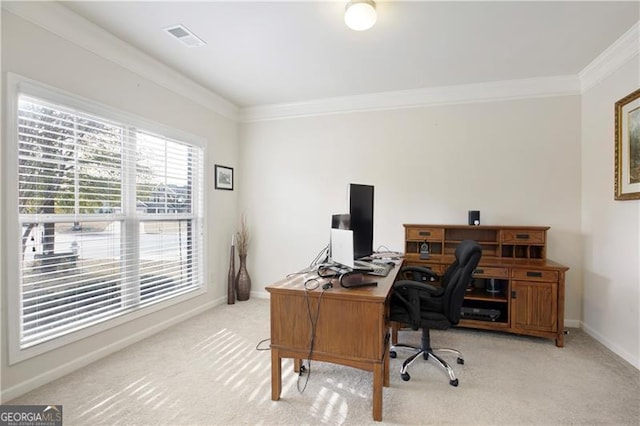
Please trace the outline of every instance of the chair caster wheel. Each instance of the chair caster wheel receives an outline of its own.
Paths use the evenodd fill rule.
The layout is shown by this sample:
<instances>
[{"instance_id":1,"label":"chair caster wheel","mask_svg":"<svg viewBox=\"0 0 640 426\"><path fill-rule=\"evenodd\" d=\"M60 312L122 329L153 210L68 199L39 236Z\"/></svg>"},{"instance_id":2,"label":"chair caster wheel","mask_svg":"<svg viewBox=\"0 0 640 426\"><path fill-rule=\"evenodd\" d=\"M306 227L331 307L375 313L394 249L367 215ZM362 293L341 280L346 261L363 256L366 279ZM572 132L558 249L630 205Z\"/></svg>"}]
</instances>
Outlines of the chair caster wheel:
<instances>
[{"instance_id":1,"label":"chair caster wheel","mask_svg":"<svg viewBox=\"0 0 640 426\"><path fill-rule=\"evenodd\" d=\"M458 385L458 379L454 379L456 380L450 380L450 385L454 386L455 387L459 386Z\"/></svg>"},{"instance_id":2,"label":"chair caster wheel","mask_svg":"<svg viewBox=\"0 0 640 426\"><path fill-rule=\"evenodd\" d=\"M402 373L401 376L402 380L405 381L409 381L410 379L410 375L407 373Z\"/></svg>"},{"instance_id":3,"label":"chair caster wheel","mask_svg":"<svg viewBox=\"0 0 640 426\"><path fill-rule=\"evenodd\" d=\"M397 353L394 351L390 351L389 356L390 354L390 358L394 358L394 359L397 357Z\"/></svg>"},{"instance_id":4,"label":"chair caster wheel","mask_svg":"<svg viewBox=\"0 0 640 426\"><path fill-rule=\"evenodd\" d=\"M457 359L457 364L463 365L464 363L464 359L459 357Z\"/></svg>"}]
</instances>

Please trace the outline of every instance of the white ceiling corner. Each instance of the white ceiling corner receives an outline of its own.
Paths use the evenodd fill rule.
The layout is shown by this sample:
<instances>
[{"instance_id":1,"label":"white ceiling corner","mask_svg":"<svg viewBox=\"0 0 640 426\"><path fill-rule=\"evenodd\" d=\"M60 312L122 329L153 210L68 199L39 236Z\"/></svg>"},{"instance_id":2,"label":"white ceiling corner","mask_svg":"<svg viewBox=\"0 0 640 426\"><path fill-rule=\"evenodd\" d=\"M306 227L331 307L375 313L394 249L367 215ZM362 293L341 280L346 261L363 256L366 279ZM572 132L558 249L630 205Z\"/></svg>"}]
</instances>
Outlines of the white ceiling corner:
<instances>
[{"instance_id":1,"label":"white ceiling corner","mask_svg":"<svg viewBox=\"0 0 640 426\"><path fill-rule=\"evenodd\" d=\"M584 92L597 84L605 78L610 75L630 60L635 59L640 62L640 21L639 21L590 63L578 74L581 82L581 92Z\"/></svg>"},{"instance_id":2,"label":"white ceiling corner","mask_svg":"<svg viewBox=\"0 0 640 426\"><path fill-rule=\"evenodd\" d=\"M65 39L105 58L129 70L187 98L227 118L237 121L239 117L239 110L237 106L208 89L198 84L147 54L135 48L84 18L56 2L2 2L2 8L51 32Z\"/></svg>"}]
</instances>

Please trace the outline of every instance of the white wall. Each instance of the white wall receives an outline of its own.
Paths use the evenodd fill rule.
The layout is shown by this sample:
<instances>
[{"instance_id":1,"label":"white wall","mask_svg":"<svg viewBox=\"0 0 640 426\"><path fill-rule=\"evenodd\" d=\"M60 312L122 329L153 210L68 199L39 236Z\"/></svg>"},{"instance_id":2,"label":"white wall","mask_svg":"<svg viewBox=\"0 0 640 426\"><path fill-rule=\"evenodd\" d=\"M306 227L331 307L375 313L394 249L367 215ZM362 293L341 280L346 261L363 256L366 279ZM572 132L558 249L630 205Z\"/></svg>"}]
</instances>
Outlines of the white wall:
<instances>
[{"instance_id":1,"label":"white wall","mask_svg":"<svg viewBox=\"0 0 640 426\"><path fill-rule=\"evenodd\" d=\"M640 87L640 75L639 58L637 54L622 67L597 85L588 90L582 97L582 223L584 262L583 328L615 352L640 369L640 200L614 201L614 103Z\"/></svg>"},{"instance_id":2,"label":"white wall","mask_svg":"<svg viewBox=\"0 0 640 426\"><path fill-rule=\"evenodd\" d=\"M206 204L210 214L206 223L208 256L205 260L209 271L207 294L117 327L37 357L12 365L7 364L7 348L6 287L15 283L7 281L7 270L16 266L3 264L1 269L2 297L1 388L4 401L88 363L97 357L116 350L132 340L140 339L150 332L226 300L226 276L229 242L236 226L237 210L237 191L213 191L213 163L236 167L238 159L237 122L225 118L173 91L168 90L116 64L3 10L2 15L2 83L6 89L6 72L15 73L112 107L208 140L206 164L208 182ZM2 202L3 208L16 204L4 199L4 189ZM3 91L2 106L6 105L6 90ZM5 222L1 217L3 226L14 226ZM3 128L8 123L3 115ZM8 250L3 239L3 251ZM3 184L9 180L2 176Z\"/></svg>"},{"instance_id":3,"label":"white wall","mask_svg":"<svg viewBox=\"0 0 640 426\"><path fill-rule=\"evenodd\" d=\"M348 212L347 188L350 182L375 185L374 248L382 244L393 250L403 250L404 223L434 223L467 224L467 210L480 209L482 224L523 225L549 225L548 257L569 267L566 286L566 316L569 325L578 326L581 313L580 158L580 100L578 95L509 101L343 114L247 123L241 127L240 206L247 212L254 239L247 261L256 292L287 274L307 266L328 241L331 214Z\"/></svg>"}]
</instances>

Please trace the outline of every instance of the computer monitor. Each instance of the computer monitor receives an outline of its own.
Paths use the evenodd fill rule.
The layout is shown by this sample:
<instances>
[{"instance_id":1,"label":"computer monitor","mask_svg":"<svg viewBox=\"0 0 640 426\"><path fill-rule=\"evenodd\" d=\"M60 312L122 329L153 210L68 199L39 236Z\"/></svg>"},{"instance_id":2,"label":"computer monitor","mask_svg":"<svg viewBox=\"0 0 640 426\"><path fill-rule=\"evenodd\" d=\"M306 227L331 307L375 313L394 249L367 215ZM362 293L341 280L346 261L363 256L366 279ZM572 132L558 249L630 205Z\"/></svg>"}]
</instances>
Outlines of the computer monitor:
<instances>
[{"instance_id":1,"label":"computer monitor","mask_svg":"<svg viewBox=\"0 0 640 426\"><path fill-rule=\"evenodd\" d=\"M354 253L355 259L360 259L368 256L373 253L373 224L374 202L374 187L370 185L354 184L350 184L349 198L350 200L350 228L353 232L354 243Z\"/></svg>"}]
</instances>

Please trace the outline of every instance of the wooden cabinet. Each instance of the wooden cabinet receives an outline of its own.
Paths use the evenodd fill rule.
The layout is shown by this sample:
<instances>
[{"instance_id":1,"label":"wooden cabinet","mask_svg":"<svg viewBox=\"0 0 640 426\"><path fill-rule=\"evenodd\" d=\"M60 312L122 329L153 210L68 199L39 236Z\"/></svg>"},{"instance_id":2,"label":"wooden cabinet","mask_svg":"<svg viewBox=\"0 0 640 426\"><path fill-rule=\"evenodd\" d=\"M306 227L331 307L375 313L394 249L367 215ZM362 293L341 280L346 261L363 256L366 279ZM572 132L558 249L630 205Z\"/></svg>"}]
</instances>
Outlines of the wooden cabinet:
<instances>
[{"instance_id":1,"label":"wooden cabinet","mask_svg":"<svg viewBox=\"0 0 640 426\"><path fill-rule=\"evenodd\" d=\"M504 331L553 339L558 347L564 346L564 283L567 267L546 258L546 233L550 227L530 226L486 226L405 224L405 264L424 266L442 274L453 261L456 247L462 240L469 239L477 241L482 247L483 253L472 282L467 290L463 307L464 316L459 325L463 327Z\"/></svg>"},{"instance_id":2,"label":"wooden cabinet","mask_svg":"<svg viewBox=\"0 0 640 426\"><path fill-rule=\"evenodd\" d=\"M558 285L554 282L543 282L511 281L511 315L512 329L516 332L527 334L550 333L556 332L558 323L557 312L557 301Z\"/></svg>"}]
</instances>

